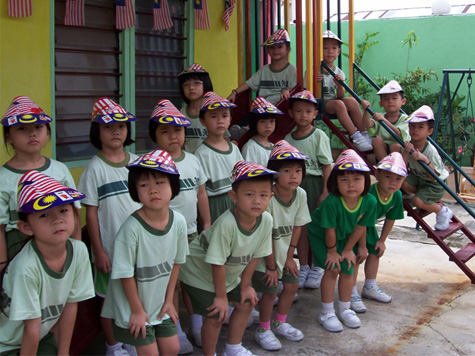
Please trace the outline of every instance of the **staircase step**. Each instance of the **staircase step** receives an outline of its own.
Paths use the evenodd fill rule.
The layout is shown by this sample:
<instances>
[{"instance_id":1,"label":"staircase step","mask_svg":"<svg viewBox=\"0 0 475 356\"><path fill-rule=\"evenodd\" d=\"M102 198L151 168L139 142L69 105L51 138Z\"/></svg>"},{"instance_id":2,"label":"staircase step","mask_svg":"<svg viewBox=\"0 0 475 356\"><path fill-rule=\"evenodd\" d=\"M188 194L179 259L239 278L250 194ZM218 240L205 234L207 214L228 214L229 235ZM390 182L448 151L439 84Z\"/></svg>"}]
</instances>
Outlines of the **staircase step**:
<instances>
[{"instance_id":1,"label":"staircase step","mask_svg":"<svg viewBox=\"0 0 475 356\"><path fill-rule=\"evenodd\" d=\"M474 255L475 257L475 243L469 243L464 247L455 253L455 254L462 262L466 262L472 258ZM454 259L450 258L451 261Z\"/></svg>"},{"instance_id":2,"label":"staircase step","mask_svg":"<svg viewBox=\"0 0 475 356\"><path fill-rule=\"evenodd\" d=\"M460 230L460 229L464 227L463 223L459 222L450 222L449 224L449 228L446 230L442 231L434 230L433 232L439 239L443 240L454 233Z\"/></svg>"}]
</instances>

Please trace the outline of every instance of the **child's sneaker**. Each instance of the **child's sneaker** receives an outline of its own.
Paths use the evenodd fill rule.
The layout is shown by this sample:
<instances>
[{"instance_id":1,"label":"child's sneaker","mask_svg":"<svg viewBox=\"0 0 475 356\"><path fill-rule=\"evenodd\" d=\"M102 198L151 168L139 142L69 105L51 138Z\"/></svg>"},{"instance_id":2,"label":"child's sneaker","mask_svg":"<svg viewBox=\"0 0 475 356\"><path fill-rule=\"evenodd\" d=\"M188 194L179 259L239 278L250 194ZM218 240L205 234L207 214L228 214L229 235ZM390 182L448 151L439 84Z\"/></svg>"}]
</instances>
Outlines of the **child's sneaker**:
<instances>
[{"instance_id":1,"label":"child's sneaker","mask_svg":"<svg viewBox=\"0 0 475 356\"><path fill-rule=\"evenodd\" d=\"M274 322L272 326L274 333L285 338L290 341L301 341L304 337L303 333L298 329L295 328L288 323Z\"/></svg>"},{"instance_id":2,"label":"child's sneaker","mask_svg":"<svg viewBox=\"0 0 475 356\"><path fill-rule=\"evenodd\" d=\"M191 331L191 335L193 339L194 344L198 347L202 347L201 334L201 328L197 328L199 329L192 329Z\"/></svg>"},{"instance_id":3,"label":"child's sneaker","mask_svg":"<svg viewBox=\"0 0 475 356\"><path fill-rule=\"evenodd\" d=\"M368 139L361 135L360 137L353 139L353 142L358 151L363 152L369 151L373 149L371 142L372 141Z\"/></svg>"},{"instance_id":4,"label":"child's sneaker","mask_svg":"<svg viewBox=\"0 0 475 356\"><path fill-rule=\"evenodd\" d=\"M333 312L325 314L321 313L318 318L318 322L328 331L333 332L340 332L343 330L343 326L339 320L338 319L334 312Z\"/></svg>"},{"instance_id":5,"label":"child's sneaker","mask_svg":"<svg viewBox=\"0 0 475 356\"><path fill-rule=\"evenodd\" d=\"M307 280L310 269L309 266L301 266L299 272L299 289L304 288L305 283Z\"/></svg>"},{"instance_id":6,"label":"child's sneaker","mask_svg":"<svg viewBox=\"0 0 475 356\"><path fill-rule=\"evenodd\" d=\"M361 298L357 293L352 293L354 294L351 294L350 304L350 308L357 313L365 313L367 309Z\"/></svg>"},{"instance_id":7,"label":"child's sneaker","mask_svg":"<svg viewBox=\"0 0 475 356\"><path fill-rule=\"evenodd\" d=\"M307 280L304 285L305 288L312 289L319 289L324 272L323 268L318 267L314 266L310 269Z\"/></svg>"},{"instance_id":8,"label":"child's sneaker","mask_svg":"<svg viewBox=\"0 0 475 356\"><path fill-rule=\"evenodd\" d=\"M255 333L254 335L254 339L259 346L264 349L268 351L274 351L279 350L283 347L282 346L280 342L271 330L266 330L262 328L258 328Z\"/></svg>"},{"instance_id":9,"label":"child's sneaker","mask_svg":"<svg viewBox=\"0 0 475 356\"><path fill-rule=\"evenodd\" d=\"M442 211L437 214L436 215L436 222L435 227L434 225L435 230L443 231L448 229L450 220L451 220L453 216L453 212L445 206L441 209L443 209L446 211Z\"/></svg>"},{"instance_id":10,"label":"child's sneaker","mask_svg":"<svg viewBox=\"0 0 475 356\"><path fill-rule=\"evenodd\" d=\"M249 350L243 346L241 346L241 348L239 352L233 355L234 356L258 356L254 354ZM226 353L226 349L223 354L223 356L230 356Z\"/></svg>"},{"instance_id":11,"label":"child's sneaker","mask_svg":"<svg viewBox=\"0 0 475 356\"><path fill-rule=\"evenodd\" d=\"M342 321L344 325L350 328L358 328L361 326L361 322L354 311L350 309L347 309L340 313L339 312L339 317L341 321Z\"/></svg>"},{"instance_id":12,"label":"child's sneaker","mask_svg":"<svg viewBox=\"0 0 475 356\"><path fill-rule=\"evenodd\" d=\"M254 324L259 324L260 320L260 316L259 311L254 308L253 308L251 312L251 317L253 325Z\"/></svg>"},{"instance_id":13,"label":"child's sneaker","mask_svg":"<svg viewBox=\"0 0 475 356\"><path fill-rule=\"evenodd\" d=\"M137 356L137 352L134 346L128 344L124 344L123 343L122 348L126 350L130 356Z\"/></svg>"},{"instance_id":14,"label":"child's sneaker","mask_svg":"<svg viewBox=\"0 0 475 356\"><path fill-rule=\"evenodd\" d=\"M106 356L129 356L130 354L124 348L120 347L116 348L118 349L107 349L106 352Z\"/></svg>"},{"instance_id":15,"label":"child's sneaker","mask_svg":"<svg viewBox=\"0 0 475 356\"><path fill-rule=\"evenodd\" d=\"M193 352L193 347L189 340L187 338L186 334L182 332L178 334L180 347L178 353L179 355L190 354Z\"/></svg>"},{"instance_id":16,"label":"child's sneaker","mask_svg":"<svg viewBox=\"0 0 475 356\"><path fill-rule=\"evenodd\" d=\"M392 301L392 297L383 292L377 285L375 285L370 288L368 288L365 286L363 286L362 294L361 295L363 298L370 299L383 303L389 303Z\"/></svg>"}]
</instances>

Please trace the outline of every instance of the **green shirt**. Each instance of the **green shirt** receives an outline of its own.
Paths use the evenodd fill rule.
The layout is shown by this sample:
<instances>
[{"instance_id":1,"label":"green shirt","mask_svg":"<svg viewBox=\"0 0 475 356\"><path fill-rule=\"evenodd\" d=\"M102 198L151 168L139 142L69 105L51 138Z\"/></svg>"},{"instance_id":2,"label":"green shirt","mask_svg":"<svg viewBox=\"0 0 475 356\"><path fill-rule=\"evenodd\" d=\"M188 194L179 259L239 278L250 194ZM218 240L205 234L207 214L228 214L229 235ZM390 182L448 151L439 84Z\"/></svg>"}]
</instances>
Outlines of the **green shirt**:
<instances>
[{"instance_id":1,"label":"green shirt","mask_svg":"<svg viewBox=\"0 0 475 356\"><path fill-rule=\"evenodd\" d=\"M398 143L388 131L378 122L373 120L375 126L367 129L368 135L373 137L376 136L380 137L387 145L390 145ZM405 142L410 141L409 128L408 124L405 120L407 119L407 115L401 113L395 123L391 123L400 130L401 134L399 137Z\"/></svg>"}]
</instances>

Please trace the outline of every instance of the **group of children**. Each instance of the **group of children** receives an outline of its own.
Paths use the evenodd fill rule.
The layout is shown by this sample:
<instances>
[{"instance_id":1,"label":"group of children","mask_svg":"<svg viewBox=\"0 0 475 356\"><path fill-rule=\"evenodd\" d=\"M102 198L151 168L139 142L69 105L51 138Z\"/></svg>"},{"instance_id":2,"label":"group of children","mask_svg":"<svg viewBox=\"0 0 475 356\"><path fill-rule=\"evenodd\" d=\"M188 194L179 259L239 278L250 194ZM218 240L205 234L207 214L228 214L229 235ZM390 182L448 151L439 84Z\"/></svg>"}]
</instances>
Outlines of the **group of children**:
<instances>
[{"instance_id":1,"label":"group of children","mask_svg":"<svg viewBox=\"0 0 475 356\"><path fill-rule=\"evenodd\" d=\"M424 161L442 180L448 175L436 150L427 141L435 122L431 108L424 106L405 119L398 113L405 100L401 86L393 81L379 91L385 115L374 115L372 120L346 97L339 82L322 75L326 88L324 110L337 116L359 148L366 149L371 142L366 133L379 135L372 140L377 160L375 184L371 185L369 165L353 150L345 150L333 164L329 137L313 125L320 105L307 89L290 97L290 90L296 82L295 68L286 60L291 47L286 30L278 30L266 43L272 63L233 91L228 101L213 92L209 74L196 63L178 75L180 91L186 104L180 112L169 100L158 101L149 120L149 134L157 149L139 157L123 149L131 143L131 123L137 118L109 98L101 98L94 104L89 140L99 151L86 166L77 188L65 165L40 154L50 135L51 118L28 97L15 97L2 121L5 143L14 148L14 156L0 168L6 183L0 188L0 252L2 295L0 318L0 354L68 354L78 302L95 296L102 297L101 322L107 344L107 355L170 355L191 353L194 349L181 327L178 311L179 289L190 319L190 333L195 345L202 347L202 355L214 355L222 324L229 324L224 356L253 355L240 343L250 320L258 319L254 339L264 350L281 350L280 338L300 342L305 334L285 321L299 287L321 288L322 309L317 321L331 333L362 325L356 313L367 311L361 297L388 303L392 299L375 284L380 259L386 249L385 242L395 221L403 217L401 186L414 206L437 213L436 230L446 230L453 212L438 203L444 191L417 161ZM241 151L228 139L234 96L248 87L262 94L253 101L249 121L251 138ZM283 113L274 105L280 99L289 99L289 113L297 127L282 140L273 144L268 140ZM86 207L86 221L92 249L94 282L85 245L73 239L79 237L78 203ZM342 42L328 30L324 38L324 61L332 67ZM388 140L376 122L383 119L406 142L404 148ZM361 296L356 289L357 266L365 261L365 281ZM339 284L338 306L336 314L333 300L336 280ZM376 231L375 220L386 217L381 234ZM298 251L299 267L293 258ZM278 306L272 319L273 304Z\"/></svg>"}]
</instances>

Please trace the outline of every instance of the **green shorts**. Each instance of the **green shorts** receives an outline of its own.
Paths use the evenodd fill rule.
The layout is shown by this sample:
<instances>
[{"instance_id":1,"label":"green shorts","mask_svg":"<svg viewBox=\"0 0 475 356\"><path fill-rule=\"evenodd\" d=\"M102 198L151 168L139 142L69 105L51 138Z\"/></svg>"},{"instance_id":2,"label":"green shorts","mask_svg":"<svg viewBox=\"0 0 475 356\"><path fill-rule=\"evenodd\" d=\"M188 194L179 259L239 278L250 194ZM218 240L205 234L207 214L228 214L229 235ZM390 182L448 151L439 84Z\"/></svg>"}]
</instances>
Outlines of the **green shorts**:
<instances>
[{"instance_id":1,"label":"green shorts","mask_svg":"<svg viewBox=\"0 0 475 356\"><path fill-rule=\"evenodd\" d=\"M315 265L326 270L325 263L327 256L327 251L326 244L325 240L313 235L309 235L309 239L312 253L314 257L314 265ZM340 273L352 275L354 267L352 264L348 271L348 262L344 259L340 264L341 269ZM340 255L347 242L344 238L340 240L337 240L336 245L337 251Z\"/></svg>"},{"instance_id":2,"label":"green shorts","mask_svg":"<svg viewBox=\"0 0 475 356\"><path fill-rule=\"evenodd\" d=\"M226 191L226 193L215 196L208 196L209 206L210 207L211 223L212 223L223 213L233 206L233 204L231 198L230 198L228 193Z\"/></svg>"},{"instance_id":3,"label":"green shorts","mask_svg":"<svg viewBox=\"0 0 475 356\"><path fill-rule=\"evenodd\" d=\"M436 181L429 181L413 174L409 173L405 180L408 184L414 187L417 191L416 196L421 199L424 203L429 204L437 203L442 198L445 193L445 189Z\"/></svg>"},{"instance_id":4,"label":"green shorts","mask_svg":"<svg viewBox=\"0 0 475 356\"><path fill-rule=\"evenodd\" d=\"M252 285L255 290L262 293L271 294L277 293L278 289L278 286L267 287L263 278L265 273L259 271L255 271L252 278ZM294 284L299 283L299 279L290 273L287 273L284 269L283 274L281 279L282 283L289 284Z\"/></svg>"},{"instance_id":5,"label":"green shorts","mask_svg":"<svg viewBox=\"0 0 475 356\"><path fill-rule=\"evenodd\" d=\"M39 341L39 343L36 355L44 356L53 355L57 355L58 351L56 340L53 333L49 332L44 338ZM20 354L20 348L8 351L0 353L1 356L16 356Z\"/></svg>"},{"instance_id":6,"label":"green shorts","mask_svg":"<svg viewBox=\"0 0 475 356\"><path fill-rule=\"evenodd\" d=\"M115 323L112 324L114 336L117 341L130 345L135 346L143 346L151 344L156 342L156 338L164 338L171 337L177 334L177 329L172 319L171 318L164 320L161 324L155 325L150 325L146 326L146 333L145 340L142 336L142 331L139 335L136 340L133 334L131 334L129 329L122 328L115 325Z\"/></svg>"},{"instance_id":7,"label":"green shorts","mask_svg":"<svg viewBox=\"0 0 475 356\"><path fill-rule=\"evenodd\" d=\"M368 253L372 255L377 255L379 251L377 250L375 250L375 245L368 243L366 243L366 248L368 249ZM353 248L353 252L354 252L356 256L358 252L358 242Z\"/></svg>"},{"instance_id":8,"label":"green shorts","mask_svg":"<svg viewBox=\"0 0 475 356\"><path fill-rule=\"evenodd\" d=\"M321 176L305 175L302 181L301 186L307 193L307 203L309 211L311 215L317 207L317 202L323 190L323 177Z\"/></svg>"},{"instance_id":9,"label":"green shorts","mask_svg":"<svg viewBox=\"0 0 475 356\"><path fill-rule=\"evenodd\" d=\"M94 267L94 281L95 291L96 295L104 299L108 288L108 285L110 277L110 273L102 273L101 271Z\"/></svg>"},{"instance_id":10,"label":"green shorts","mask_svg":"<svg viewBox=\"0 0 475 356\"><path fill-rule=\"evenodd\" d=\"M182 282L181 284L188 294L191 300L192 305L194 313L200 315L207 318L216 319L219 317L219 313L216 314L210 317L207 316L209 312L206 308L210 307L214 303L215 293L197 288L186 284ZM232 290L227 293L228 301L234 301L239 303L241 299L241 293L240 284ZM244 302L250 302L248 299Z\"/></svg>"}]
</instances>

